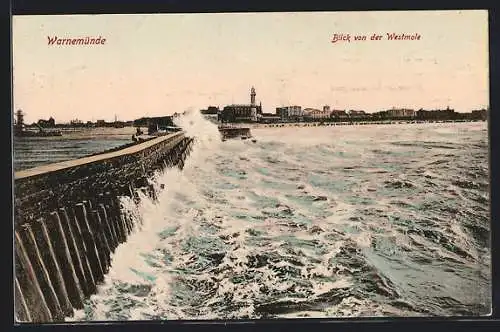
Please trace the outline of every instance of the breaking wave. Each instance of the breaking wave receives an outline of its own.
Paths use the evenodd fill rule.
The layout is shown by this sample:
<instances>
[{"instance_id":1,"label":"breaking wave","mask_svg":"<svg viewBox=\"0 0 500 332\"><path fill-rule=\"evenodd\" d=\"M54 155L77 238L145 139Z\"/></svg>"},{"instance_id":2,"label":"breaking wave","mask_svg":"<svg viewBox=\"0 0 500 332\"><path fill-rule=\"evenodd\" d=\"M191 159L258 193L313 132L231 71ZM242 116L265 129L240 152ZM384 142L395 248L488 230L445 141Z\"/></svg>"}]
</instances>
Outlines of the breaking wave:
<instances>
[{"instance_id":1,"label":"breaking wave","mask_svg":"<svg viewBox=\"0 0 500 332\"><path fill-rule=\"evenodd\" d=\"M100 320L244 319L292 317L427 316L482 315L490 313L489 184L487 132L484 123L452 124L422 124L386 126L307 128L252 129L257 142L230 140L221 143L217 127L194 111L175 120L196 142L183 170L169 169L151 179L158 191L158 201L154 202L144 196L138 206L124 198L125 209L140 225L126 243L117 248L112 258L112 267L104 283L73 320Z\"/></svg>"}]
</instances>

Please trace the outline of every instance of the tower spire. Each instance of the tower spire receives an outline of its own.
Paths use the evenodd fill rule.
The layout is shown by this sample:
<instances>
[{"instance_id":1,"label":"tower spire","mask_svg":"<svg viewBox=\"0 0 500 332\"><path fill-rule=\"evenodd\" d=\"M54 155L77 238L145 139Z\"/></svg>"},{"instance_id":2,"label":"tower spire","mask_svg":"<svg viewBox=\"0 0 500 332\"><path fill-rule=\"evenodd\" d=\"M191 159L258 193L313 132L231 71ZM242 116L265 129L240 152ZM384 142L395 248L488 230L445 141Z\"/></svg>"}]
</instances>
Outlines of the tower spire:
<instances>
[{"instance_id":1,"label":"tower spire","mask_svg":"<svg viewBox=\"0 0 500 332\"><path fill-rule=\"evenodd\" d=\"M251 96L251 105L254 106L255 106L255 100L256 94L254 86L252 86L251 91L250 98Z\"/></svg>"}]
</instances>

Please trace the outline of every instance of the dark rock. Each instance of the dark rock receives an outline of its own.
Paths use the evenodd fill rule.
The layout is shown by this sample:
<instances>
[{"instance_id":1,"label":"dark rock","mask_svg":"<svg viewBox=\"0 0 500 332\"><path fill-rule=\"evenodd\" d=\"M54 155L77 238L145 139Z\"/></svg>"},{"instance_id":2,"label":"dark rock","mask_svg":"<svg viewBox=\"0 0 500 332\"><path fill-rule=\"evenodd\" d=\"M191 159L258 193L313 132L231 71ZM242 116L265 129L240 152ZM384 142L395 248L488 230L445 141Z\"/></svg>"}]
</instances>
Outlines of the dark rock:
<instances>
[{"instance_id":1,"label":"dark rock","mask_svg":"<svg viewBox=\"0 0 500 332\"><path fill-rule=\"evenodd\" d=\"M312 228L308 231L313 234L318 234L324 231L323 230L323 229L316 225L312 227L310 227Z\"/></svg>"},{"instance_id":2,"label":"dark rock","mask_svg":"<svg viewBox=\"0 0 500 332\"><path fill-rule=\"evenodd\" d=\"M213 265L217 265L221 264L225 256L225 253L214 253L209 255L208 254L208 258L215 264Z\"/></svg>"}]
</instances>

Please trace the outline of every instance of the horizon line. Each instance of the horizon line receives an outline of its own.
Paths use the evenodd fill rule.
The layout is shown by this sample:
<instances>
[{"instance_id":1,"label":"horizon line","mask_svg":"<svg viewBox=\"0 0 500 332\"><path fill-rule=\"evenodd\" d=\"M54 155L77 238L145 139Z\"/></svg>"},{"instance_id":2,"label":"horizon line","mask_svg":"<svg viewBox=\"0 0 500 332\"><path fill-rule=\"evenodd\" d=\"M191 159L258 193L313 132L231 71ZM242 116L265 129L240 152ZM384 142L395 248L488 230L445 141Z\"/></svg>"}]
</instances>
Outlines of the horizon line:
<instances>
[{"instance_id":1,"label":"horizon line","mask_svg":"<svg viewBox=\"0 0 500 332\"><path fill-rule=\"evenodd\" d=\"M362 111L369 115L392 110L411 110L416 112L421 110L424 111L436 111L451 110L457 113L472 113L472 111L476 111L483 110L490 111L490 106L474 108L471 108L469 111L459 112L448 106L445 108L419 108L399 107L385 108L382 110L369 112L363 109L348 108L340 109L332 108L326 112L341 111ZM61 124L71 124L72 121L79 121L82 123L96 123L99 121L103 121L106 123L125 123L145 118L168 117L174 116L176 114L182 115L193 111L189 110L186 110L182 112L176 112L165 115L144 115L131 120L116 120L116 114L114 114L115 120L108 121L102 118L94 120L88 120L76 118L59 122ZM321 108L308 107L304 108L298 105L279 106L281 107L289 107L298 106L302 108L302 110L308 109L312 109L324 112ZM45 118L40 118L37 120L30 123L24 123L27 125L33 124L41 120L47 121L51 118L57 120L52 116ZM197 110L200 114L204 110L208 110L208 107L215 107L221 111L220 106L214 106L210 105L206 108ZM13 112L13 120L15 117L15 113L23 108L19 108ZM224 106L239 105L251 105L249 104L229 104ZM277 114L276 112L272 113L270 112L261 112L264 114ZM23 110L23 115L27 115L26 114ZM329 106L328 104L323 106Z\"/></svg>"}]
</instances>

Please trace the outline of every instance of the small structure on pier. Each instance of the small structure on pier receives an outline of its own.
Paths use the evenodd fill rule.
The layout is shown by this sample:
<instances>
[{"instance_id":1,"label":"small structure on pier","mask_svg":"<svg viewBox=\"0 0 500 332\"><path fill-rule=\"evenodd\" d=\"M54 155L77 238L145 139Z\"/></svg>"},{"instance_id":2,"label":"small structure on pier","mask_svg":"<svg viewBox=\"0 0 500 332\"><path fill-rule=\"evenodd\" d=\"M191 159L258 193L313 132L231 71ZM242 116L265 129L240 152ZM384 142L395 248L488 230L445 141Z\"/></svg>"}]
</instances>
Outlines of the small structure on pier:
<instances>
[{"instance_id":1,"label":"small structure on pier","mask_svg":"<svg viewBox=\"0 0 500 332\"><path fill-rule=\"evenodd\" d=\"M244 139L251 138L252 136L250 129L251 128L246 127L226 126L220 126L218 127L220 134L221 132L221 139L224 141L228 139L239 138Z\"/></svg>"}]
</instances>

